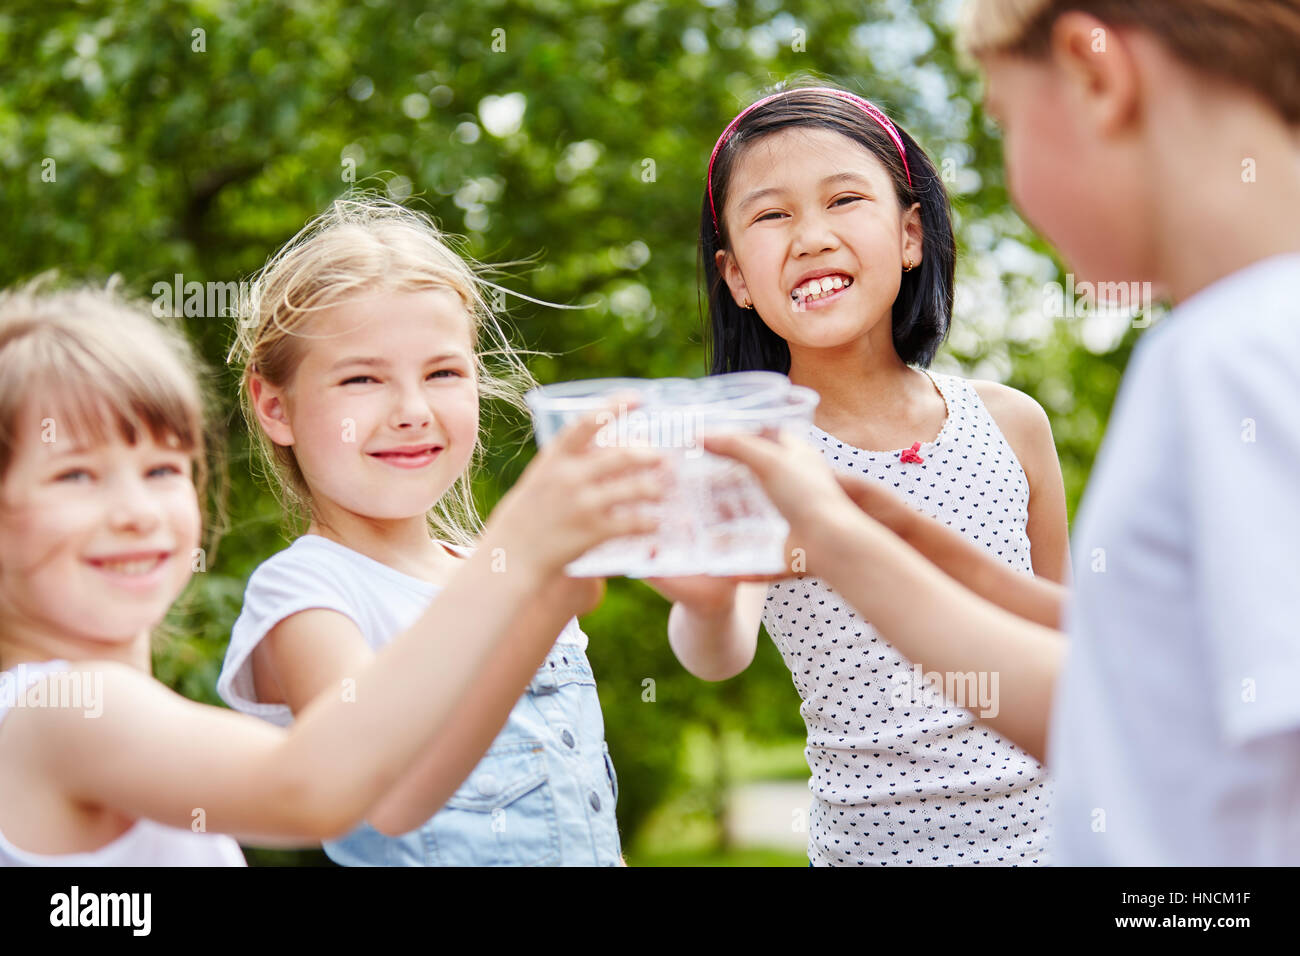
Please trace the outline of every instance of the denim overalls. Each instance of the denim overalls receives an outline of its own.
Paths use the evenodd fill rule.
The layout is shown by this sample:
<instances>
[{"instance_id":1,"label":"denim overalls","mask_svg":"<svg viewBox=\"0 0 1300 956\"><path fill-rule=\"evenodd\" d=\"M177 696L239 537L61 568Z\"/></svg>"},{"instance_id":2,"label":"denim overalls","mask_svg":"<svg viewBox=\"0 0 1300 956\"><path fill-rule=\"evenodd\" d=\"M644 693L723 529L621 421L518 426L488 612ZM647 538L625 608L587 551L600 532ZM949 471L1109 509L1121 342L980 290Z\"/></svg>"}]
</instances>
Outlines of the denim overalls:
<instances>
[{"instance_id":1,"label":"denim overalls","mask_svg":"<svg viewBox=\"0 0 1300 956\"><path fill-rule=\"evenodd\" d=\"M570 642L577 624L570 622L508 717L506 724L476 768L440 811L419 828L397 838L385 836L365 823L340 840L323 843L328 856L341 865L436 866L609 866L622 864L615 814L618 783L605 739L603 721L591 667L581 646Z\"/></svg>"}]
</instances>

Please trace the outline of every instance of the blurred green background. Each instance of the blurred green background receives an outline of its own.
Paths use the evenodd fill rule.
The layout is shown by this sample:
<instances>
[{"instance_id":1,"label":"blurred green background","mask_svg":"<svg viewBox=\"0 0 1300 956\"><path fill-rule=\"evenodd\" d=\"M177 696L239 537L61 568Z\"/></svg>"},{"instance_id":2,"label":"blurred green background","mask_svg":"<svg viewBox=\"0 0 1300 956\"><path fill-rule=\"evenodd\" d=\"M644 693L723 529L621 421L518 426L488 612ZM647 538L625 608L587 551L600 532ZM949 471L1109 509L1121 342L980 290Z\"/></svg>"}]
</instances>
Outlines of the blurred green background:
<instances>
[{"instance_id":1,"label":"blurred green background","mask_svg":"<svg viewBox=\"0 0 1300 956\"><path fill-rule=\"evenodd\" d=\"M1038 398L1051 416L1073 516L1137 330L1127 317L1055 320L1043 304L1049 283L1065 279L1050 249L1025 226L1007 201L996 131L982 117L978 77L954 53L955 1L851 0L779 4L770 0L344 2L32 2L17 0L0 12L0 216L10 235L0 277L5 285L54 267L77 279L120 273L132 290L149 297L155 281L239 282L332 199L357 184L429 211L481 261L535 259L502 282L545 301L594 304L582 311L557 311L512 298L504 301L517 343L554 354L532 362L538 379L705 374L695 248L705 166L714 140L733 115L775 81L810 76L859 92L878 103L927 147L953 195L959 247L957 315L936 368L1009 383ZM802 852L739 846L727 814L735 788L762 780L807 780L798 700L778 653L765 637L749 671L719 685L695 680L678 665L664 638L668 605L642 584L615 579L602 606L584 620L620 782L619 822L631 864L806 864ZM253 479L226 358L231 320L214 314L184 320L217 374L229 449L229 527L175 622L184 635L158 653L157 676L191 697L216 703L215 680L247 575L286 541L272 497ZM526 422L494 415L476 495L486 513L533 453ZM319 864L323 854L252 851L254 863Z\"/></svg>"}]
</instances>

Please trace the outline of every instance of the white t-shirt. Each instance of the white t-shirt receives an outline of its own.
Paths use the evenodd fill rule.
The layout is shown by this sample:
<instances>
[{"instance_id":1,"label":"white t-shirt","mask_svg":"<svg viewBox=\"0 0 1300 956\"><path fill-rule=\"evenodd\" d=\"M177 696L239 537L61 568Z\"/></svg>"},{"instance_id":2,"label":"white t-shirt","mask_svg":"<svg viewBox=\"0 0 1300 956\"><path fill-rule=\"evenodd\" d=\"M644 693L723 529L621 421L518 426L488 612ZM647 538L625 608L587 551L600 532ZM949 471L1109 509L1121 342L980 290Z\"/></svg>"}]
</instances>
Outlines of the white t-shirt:
<instances>
[{"instance_id":1,"label":"white t-shirt","mask_svg":"<svg viewBox=\"0 0 1300 956\"><path fill-rule=\"evenodd\" d=\"M52 855L29 852L14 845L0 832L0 866L94 867L197 866L245 866L245 860L235 840L229 836L196 832L168 826L146 819L138 819L130 829L112 842L92 851ZM21 693L42 675L60 673L71 666L64 659L19 666L3 674L12 693ZM8 693L0 696L0 724L4 720L14 700Z\"/></svg>"},{"instance_id":2,"label":"white t-shirt","mask_svg":"<svg viewBox=\"0 0 1300 956\"><path fill-rule=\"evenodd\" d=\"M1125 376L1074 534L1075 593L1065 615L1071 644L1055 701L1048 764L1056 779L1053 860L1065 865L1300 865L1300 454L1300 254L1267 259L1227 277L1188 300L1140 342Z\"/></svg>"},{"instance_id":3,"label":"white t-shirt","mask_svg":"<svg viewBox=\"0 0 1300 956\"><path fill-rule=\"evenodd\" d=\"M441 589L436 585L404 573L324 537L307 534L257 567L247 585L243 608L233 628L230 643L217 687L219 695L233 708L287 728L294 718L288 705L259 702L255 691L251 656L256 646L277 623L294 614L309 609L331 609L353 620L372 651L378 651L417 620ZM575 620L570 619L555 643L576 644L585 651L589 641Z\"/></svg>"}]
</instances>

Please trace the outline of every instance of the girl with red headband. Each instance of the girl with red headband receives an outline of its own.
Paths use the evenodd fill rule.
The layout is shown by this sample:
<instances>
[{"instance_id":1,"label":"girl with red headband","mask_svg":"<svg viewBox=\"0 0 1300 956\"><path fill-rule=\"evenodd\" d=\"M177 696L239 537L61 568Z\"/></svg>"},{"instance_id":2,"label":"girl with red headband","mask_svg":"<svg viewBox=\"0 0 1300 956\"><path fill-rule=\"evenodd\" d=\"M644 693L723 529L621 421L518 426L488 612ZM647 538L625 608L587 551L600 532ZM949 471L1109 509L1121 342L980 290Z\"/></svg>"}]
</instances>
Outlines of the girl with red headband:
<instances>
[{"instance_id":1,"label":"girl with red headband","mask_svg":"<svg viewBox=\"0 0 1300 956\"><path fill-rule=\"evenodd\" d=\"M710 159L701 220L701 244L710 310L713 373L761 369L778 371L822 394L810 440L846 481L886 487L987 553L1010 574L1062 580L1068 574L1065 496L1050 427L1038 403L1011 388L927 371L950 323L955 256L947 195L933 164L916 143L870 102L837 88L795 88L763 98L741 113L724 131ZM778 645L802 699L812 791L809 858L814 865L1008 865L1042 863L1048 794L1038 762L944 698L824 580L810 578L767 585L702 578L651 581L674 604L668 626L671 645L686 669L706 680L725 680L746 668L754 656L760 619ZM969 689L978 711L997 708L998 687L977 679Z\"/></svg>"},{"instance_id":2,"label":"girl with red headband","mask_svg":"<svg viewBox=\"0 0 1300 956\"><path fill-rule=\"evenodd\" d=\"M947 576L848 501L819 458L791 441L723 439L708 446L749 463L790 522L812 572L824 576L900 650L927 669L990 670L1001 674L1002 706L986 723L1048 761L1054 777L1052 862L1075 865L1282 866L1300 864L1300 547L1300 510L1295 503L1300 446L1294 387L1300 368L1300 235L1294 217L1300 206L1300 4L1293 0L1146 0L978 0L969 4L965 40L985 71L987 105L1003 127L1009 194L1088 281L1146 281L1177 303L1172 313L1142 337L1126 372L1075 527L1076 557L1089 563L1068 601L1049 600L1007 577L995 588L980 570Z\"/></svg>"}]
</instances>

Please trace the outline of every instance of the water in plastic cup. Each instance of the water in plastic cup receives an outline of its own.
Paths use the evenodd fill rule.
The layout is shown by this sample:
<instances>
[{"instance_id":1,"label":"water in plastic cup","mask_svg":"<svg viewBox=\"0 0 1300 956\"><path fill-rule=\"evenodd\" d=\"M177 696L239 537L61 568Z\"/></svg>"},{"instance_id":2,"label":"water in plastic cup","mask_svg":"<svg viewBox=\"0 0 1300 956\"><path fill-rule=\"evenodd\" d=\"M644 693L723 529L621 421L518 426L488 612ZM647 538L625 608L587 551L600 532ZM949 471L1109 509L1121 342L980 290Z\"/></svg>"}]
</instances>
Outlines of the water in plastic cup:
<instances>
[{"instance_id":1,"label":"water in plastic cup","mask_svg":"<svg viewBox=\"0 0 1300 956\"><path fill-rule=\"evenodd\" d=\"M793 427L805 431L819 399L813 390L792 385L784 374L755 370L698 379L603 379L567 382L535 389L526 394L539 446L547 443L569 420L602 409L601 428L595 439L598 444L663 448L669 460L674 480L666 500L652 507L659 527L655 533L614 539L584 554L565 569L571 576L667 577L700 574L723 575L777 573L788 566L783 551L789 527L745 466L704 451L698 440L703 433L756 432L766 428ZM636 401L611 404L620 395Z\"/></svg>"}]
</instances>

